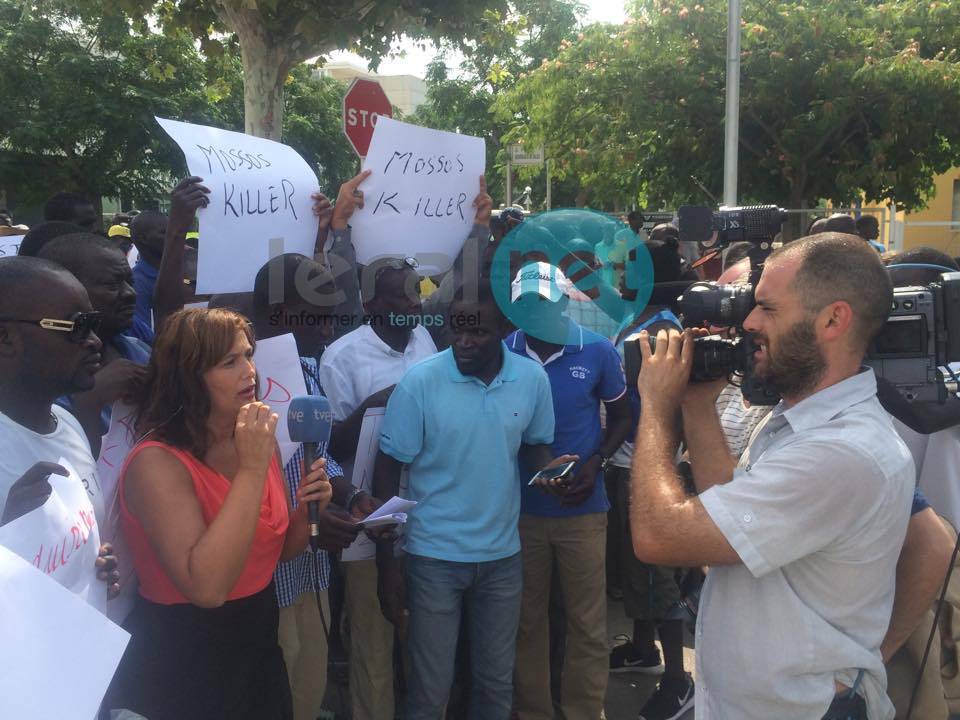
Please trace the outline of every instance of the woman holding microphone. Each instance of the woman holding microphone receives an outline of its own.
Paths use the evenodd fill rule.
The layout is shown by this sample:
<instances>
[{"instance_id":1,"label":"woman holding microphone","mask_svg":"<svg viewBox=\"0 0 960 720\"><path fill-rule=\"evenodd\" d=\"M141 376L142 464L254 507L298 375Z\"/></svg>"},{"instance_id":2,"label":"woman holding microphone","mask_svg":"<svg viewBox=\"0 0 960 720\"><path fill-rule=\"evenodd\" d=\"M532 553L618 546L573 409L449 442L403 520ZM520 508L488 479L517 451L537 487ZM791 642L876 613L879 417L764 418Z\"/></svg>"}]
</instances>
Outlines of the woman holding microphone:
<instances>
[{"instance_id":1,"label":"woman holding microphone","mask_svg":"<svg viewBox=\"0 0 960 720\"><path fill-rule=\"evenodd\" d=\"M278 609L272 578L278 560L296 557L308 544L307 504L315 500L324 508L332 495L322 459L313 464L299 491L297 511L289 510L275 433L278 416L258 400L253 333L245 317L227 310L189 309L168 317L156 338L138 414L137 431L143 437L128 456L120 479L119 498L122 528L139 580L139 601L125 624L132 637L114 683L113 708L127 708L151 720L229 719L286 720L292 716L288 681L277 639Z\"/></svg>"}]
</instances>

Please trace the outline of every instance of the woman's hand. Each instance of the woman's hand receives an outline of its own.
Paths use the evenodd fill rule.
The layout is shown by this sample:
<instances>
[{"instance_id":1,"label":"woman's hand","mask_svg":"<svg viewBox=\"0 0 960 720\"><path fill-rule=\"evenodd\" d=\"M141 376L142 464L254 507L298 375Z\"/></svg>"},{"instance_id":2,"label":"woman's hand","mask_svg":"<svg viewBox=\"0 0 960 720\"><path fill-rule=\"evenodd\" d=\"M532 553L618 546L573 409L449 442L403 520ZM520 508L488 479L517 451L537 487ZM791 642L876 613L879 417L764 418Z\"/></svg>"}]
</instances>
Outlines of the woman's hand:
<instances>
[{"instance_id":1,"label":"woman's hand","mask_svg":"<svg viewBox=\"0 0 960 720\"><path fill-rule=\"evenodd\" d=\"M309 502L318 502L320 511L325 510L332 499L333 489L325 470L326 460L320 457L313 464L310 471L303 480L297 492L298 507L305 508Z\"/></svg>"},{"instance_id":2,"label":"woman's hand","mask_svg":"<svg viewBox=\"0 0 960 720\"><path fill-rule=\"evenodd\" d=\"M269 406L258 401L244 405L239 411L235 428L235 443L239 461L239 468L265 475L267 469L276 449L275 435L278 415L271 412Z\"/></svg>"}]
</instances>

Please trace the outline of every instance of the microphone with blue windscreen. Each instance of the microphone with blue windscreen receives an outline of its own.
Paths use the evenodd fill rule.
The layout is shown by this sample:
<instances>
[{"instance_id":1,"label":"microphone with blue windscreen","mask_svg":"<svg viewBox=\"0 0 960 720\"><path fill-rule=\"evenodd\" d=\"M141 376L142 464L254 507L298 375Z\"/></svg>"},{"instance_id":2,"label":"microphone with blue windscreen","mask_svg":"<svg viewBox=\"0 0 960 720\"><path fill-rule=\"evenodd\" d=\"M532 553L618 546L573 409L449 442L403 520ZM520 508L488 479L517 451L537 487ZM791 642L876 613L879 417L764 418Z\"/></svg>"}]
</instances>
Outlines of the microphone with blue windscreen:
<instances>
[{"instance_id":1,"label":"microphone with blue windscreen","mask_svg":"<svg viewBox=\"0 0 960 720\"><path fill-rule=\"evenodd\" d=\"M303 444L305 469L308 473L312 465L326 447L329 441L333 422L333 412L329 402L324 396L303 396L294 398L290 403L287 416L287 424L289 436L292 442ZM308 505L310 532L310 545L315 552L319 550L319 507L317 501L310 501Z\"/></svg>"}]
</instances>

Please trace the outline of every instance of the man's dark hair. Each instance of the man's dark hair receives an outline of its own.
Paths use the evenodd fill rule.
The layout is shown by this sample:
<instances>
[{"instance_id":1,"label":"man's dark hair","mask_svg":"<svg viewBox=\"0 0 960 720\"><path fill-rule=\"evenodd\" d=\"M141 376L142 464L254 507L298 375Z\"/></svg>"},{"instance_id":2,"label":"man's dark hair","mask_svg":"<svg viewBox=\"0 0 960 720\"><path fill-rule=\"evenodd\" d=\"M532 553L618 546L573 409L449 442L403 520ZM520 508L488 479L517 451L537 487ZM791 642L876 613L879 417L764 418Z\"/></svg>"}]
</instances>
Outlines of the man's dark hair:
<instances>
[{"instance_id":1,"label":"man's dark hair","mask_svg":"<svg viewBox=\"0 0 960 720\"><path fill-rule=\"evenodd\" d=\"M739 241L731 244L723 254L722 270L724 271L746 258L747 258L750 250L753 246L753 243L746 241Z\"/></svg>"},{"instance_id":2,"label":"man's dark hair","mask_svg":"<svg viewBox=\"0 0 960 720\"><path fill-rule=\"evenodd\" d=\"M671 282L681 280L682 264L681 258L675 246L658 240L647 240L645 245L653 263L654 277L654 283Z\"/></svg>"},{"instance_id":3,"label":"man's dark hair","mask_svg":"<svg viewBox=\"0 0 960 720\"><path fill-rule=\"evenodd\" d=\"M499 304L496 299L490 280L482 278L475 284L471 282L463 282L456 288L449 307L449 313L453 310L454 304L462 304L482 306L491 306L498 322L503 322L504 316Z\"/></svg>"},{"instance_id":4,"label":"man's dark hair","mask_svg":"<svg viewBox=\"0 0 960 720\"><path fill-rule=\"evenodd\" d=\"M627 218L628 223L632 228L639 228L643 226L644 222L644 217L642 213L637 210L633 210L628 213Z\"/></svg>"},{"instance_id":5,"label":"man's dark hair","mask_svg":"<svg viewBox=\"0 0 960 720\"><path fill-rule=\"evenodd\" d=\"M858 232L862 232L869 228L879 228L879 220L873 215L864 214L855 220L855 224Z\"/></svg>"},{"instance_id":6,"label":"man's dark hair","mask_svg":"<svg viewBox=\"0 0 960 720\"><path fill-rule=\"evenodd\" d=\"M73 234L60 236L50 241L40 250L37 257L57 263L68 270L83 281L90 268L101 263L101 259L95 251L102 250L118 254L122 256L122 252L114 241L99 235L87 232L79 232Z\"/></svg>"},{"instance_id":7,"label":"man's dark hair","mask_svg":"<svg viewBox=\"0 0 960 720\"><path fill-rule=\"evenodd\" d=\"M130 224L131 240L135 245L144 240L143 235L146 227L155 222L166 218L166 214L153 210L144 210L131 219Z\"/></svg>"},{"instance_id":8,"label":"man's dark hair","mask_svg":"<svg viewBox=\"0 0 960 720\"><path fill-rule=\"evenodd\" d=\"M276 303L291 304L304 298L297 287L297 279L306 277L311 280L321 275L326 275L332 285L334 280L324 266L307 256L296 253L285 253L271 259L261 267L256 276L253 297L254 311L261 311ZM282 298L274 299L270 283L274 277L282 278ZM310 269L300 270L306 264Z\"/></svg>"},{"instance_id":9,"label":"man's dark hair","mask_svg":"<svg viewBox=\"0 0 960 720\"><path fill-rule=\"evenodd\" d=\"M18 255L23 256L37 256L42 248L48 243L58 237L86 232L83 228L72 223L60 221L47 221L39 224L31 228L24 237L19 248Z\"/></svg>"},{"instance_id":10,"label":"man's dark hair","mask_svg":"<svg viewBox=\"0 0 960 720\"><path fill-rule=\"evenodd\" d=\"M56 276L70 275L62 266L48 260L32 257L13 256L0 258L0 285L4 290L0 295L0 316L16 316L29 309L36 292L42 292Z\"/></svg>"},{"instance_id":11,"label":"man's dark hair","mask_svg":"<svg viewBox=\"0 0 960 720\"><path fill-rule=\"evenodd\" d=\"M917 247L902 252L896 255L887 262L888 267L897 265L910 264L921 264L940 265L955 271L960 271L960 267L955 259L943 252L934 248L928 247Z\"/></svg>"},{"instance_id":12,"label":"man's dark hair","mask_svg":"<svg viewBox=\"0 0 960 720\"><path fill-rule=\"evenodd\" d=\"M825 218L820 218L812 225L809 234L812 235L829 232L855 235L859 237L857 229L856 223L852 216L842 213L837 213Z\"/></svg>"},{"instance_id":13,"label":"man's dark hair","mask_svg":"<svg viewBox=\"0 0 960 720\"><path fill-rule=\"evenodd\" d=\"M92 205L91 201L83 196L70 192L59 192L48 199L44 207L44 220L49 221L71 221L74 217L74 211L77 206L82 205Z\"/></svg>"},{"instance_id":14,"label":"man's dark hair","mask_svg":"<svg viewBox=\"0 0 960 720\"><path fill-rule=\"evenodd\" d=\"M775 250L768 258L768 263L789 254L800 258L800 264L791 286L801 299L809 313L817 313L832 302L846 301L854 312L854 337L864 351L872 339L887 321L893 298L892 284L885 268L875 250L858 235L828 232L806 237Z\"/></svg>"}]
</instances>

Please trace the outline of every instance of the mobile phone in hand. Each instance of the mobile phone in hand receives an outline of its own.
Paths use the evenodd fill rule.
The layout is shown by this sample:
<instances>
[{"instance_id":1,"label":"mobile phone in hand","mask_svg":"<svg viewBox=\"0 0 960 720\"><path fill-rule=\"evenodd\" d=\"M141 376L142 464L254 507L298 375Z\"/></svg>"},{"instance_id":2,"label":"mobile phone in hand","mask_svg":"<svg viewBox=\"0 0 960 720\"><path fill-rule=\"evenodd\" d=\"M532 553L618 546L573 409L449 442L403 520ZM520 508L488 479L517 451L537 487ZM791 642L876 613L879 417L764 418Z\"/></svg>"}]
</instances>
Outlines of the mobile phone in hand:
<instances>
[{"instance_id":1,"label":"mobile phone in hand","mask_svg":"<svg viewBox=\"0 0 960 720\"><path fill-rule=\"evenodd\" d=\"M573 460L571 462L552 468L541 470L534 475L528 483L528 486L534 486L541 482L549 485L553 481L558 480L570 474L576 464Z\"/></svg>"}]
</instances>

